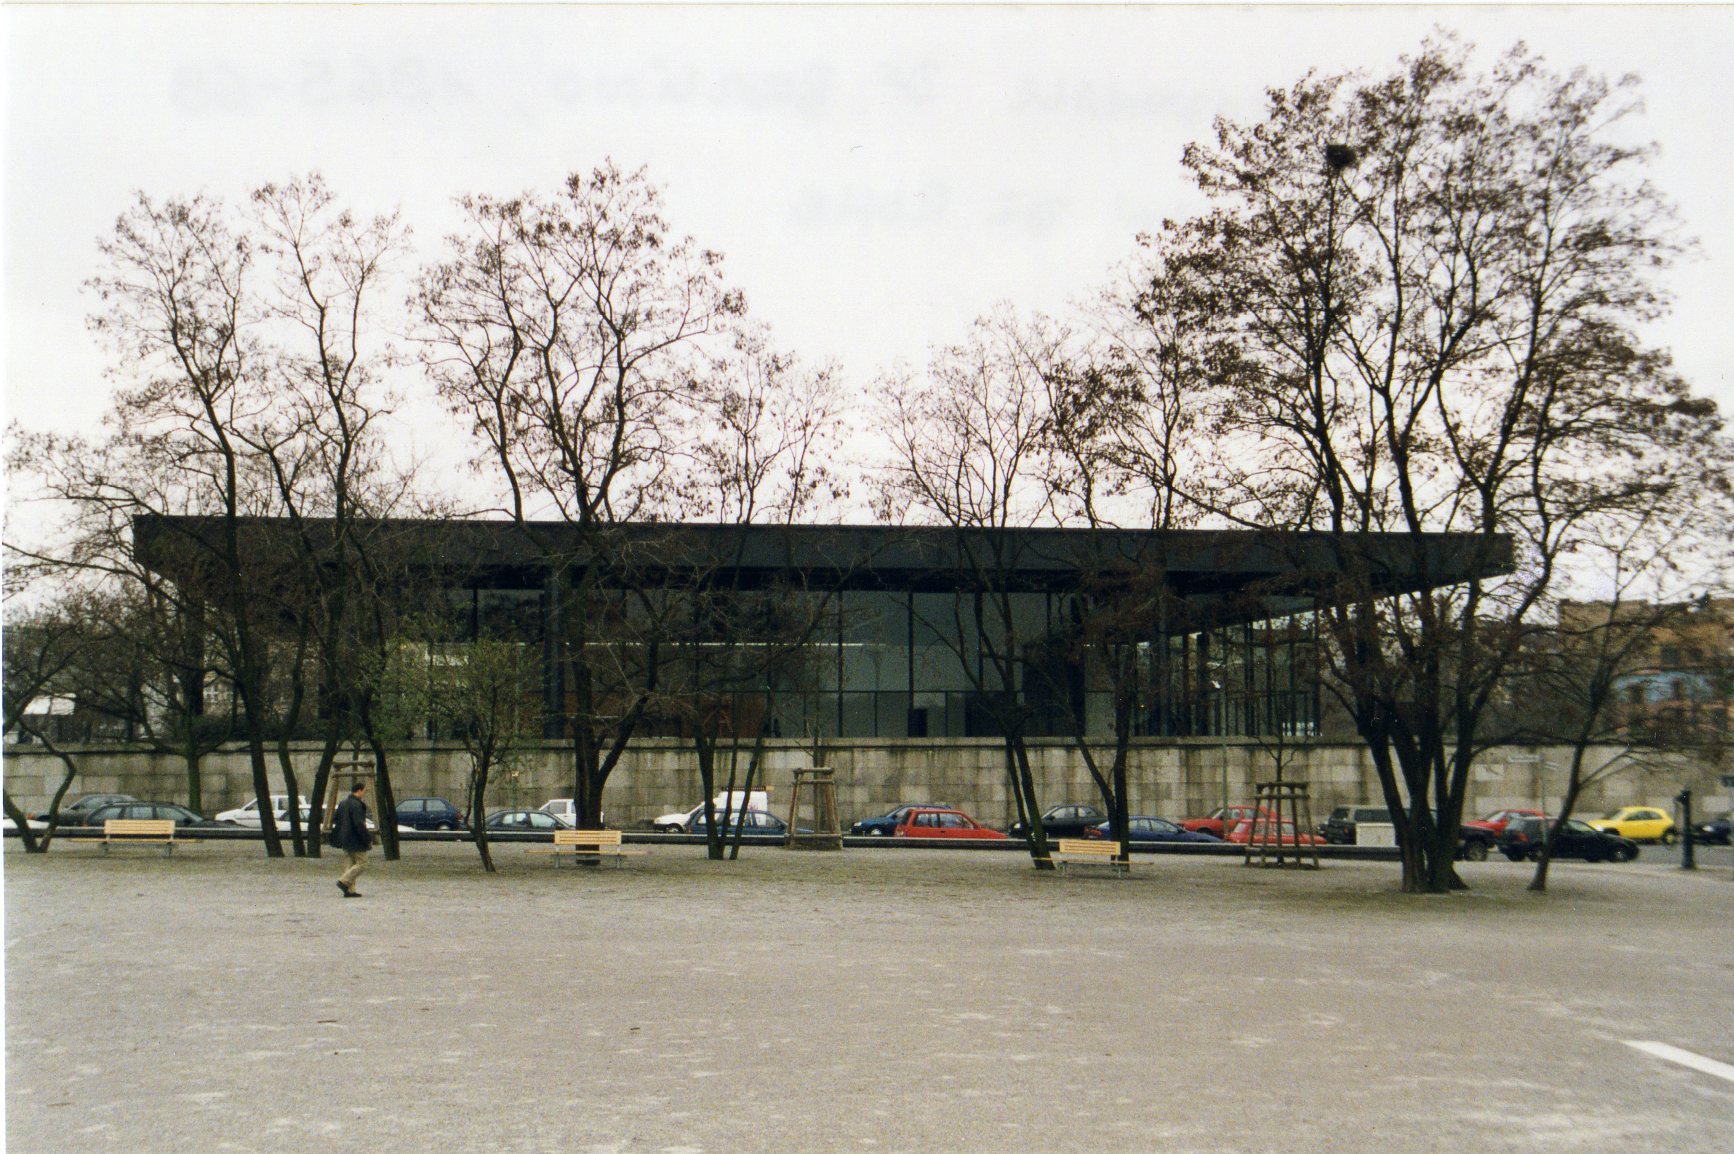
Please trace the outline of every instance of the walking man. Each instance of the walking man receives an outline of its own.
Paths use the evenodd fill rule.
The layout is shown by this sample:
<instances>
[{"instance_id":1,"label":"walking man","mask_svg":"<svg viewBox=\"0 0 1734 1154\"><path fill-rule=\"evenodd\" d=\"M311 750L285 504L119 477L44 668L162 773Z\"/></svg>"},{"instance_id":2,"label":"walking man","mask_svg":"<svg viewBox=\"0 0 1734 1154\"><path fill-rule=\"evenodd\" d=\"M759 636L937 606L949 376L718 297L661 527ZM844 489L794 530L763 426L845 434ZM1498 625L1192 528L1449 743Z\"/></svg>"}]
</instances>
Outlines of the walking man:
<instances>
[{"instance_id":1,"label":"walking man","mask_svg":"<svg viewBox=\"0 0 1734 1154\"><path fill-rule=\"evenodd\" d=\"M336 807L332 832L332 844L345 852L348 865L336 883L346 899L363 896L354 888L355 881L366 868L368 852L372 844L372 836L367 827L369 811L363 799L367 786L365 781L357 781L352 787L350 795Z\"/></svg>"}]
</instances>

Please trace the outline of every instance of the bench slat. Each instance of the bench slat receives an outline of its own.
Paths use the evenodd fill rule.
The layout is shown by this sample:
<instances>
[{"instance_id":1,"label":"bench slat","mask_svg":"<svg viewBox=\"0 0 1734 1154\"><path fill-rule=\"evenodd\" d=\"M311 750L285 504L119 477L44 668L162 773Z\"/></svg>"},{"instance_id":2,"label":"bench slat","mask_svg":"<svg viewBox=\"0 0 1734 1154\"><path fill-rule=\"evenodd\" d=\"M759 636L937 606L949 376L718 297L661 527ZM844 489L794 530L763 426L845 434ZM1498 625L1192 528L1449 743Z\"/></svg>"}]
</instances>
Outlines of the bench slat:
<instances>
[{"instance_id":1,"label":"bench slat","mask_svg":"<svg viewBox=\"0 0 1734 1154\"><path fill-rule=\"evenodd\" d=\"M600 859L605 851L616 860L617 866L621 865L623 856L637 856L645 851L623 848L621 842L621 831L613 829L585 830L562 829L555 831L552 846L531 846L528 852L553 855L553 862L557 867L561 857L569 855L576 859L591 858Z\"/></svg>"},{"instance_id":2,"label":"bench slat","mask_svg":"<svg viewBox=\"0 0 1734 1154\"><path fill-rule=\"evenodd\" d=\"M1130 874L1131 860L1118 857L1119 847L1117 842L1102 840L1061 838L1055 855L1063 870L1071 864L1100 865L1114 869L1117 873Z\"/></svg>"},{"instance_id":3,"label":"bench slat","mask_svg":"<svg viewBox=\"0 0 1734 1154\"><path fill-rule=\"evenodd\" d=\"M171 856L176 845L186 845L185 840L177 840L175 823L168 819L106 819L103 828L104 834L101 844L105 854L112 844L161 844Z\"/></svg>"}]
</instances>

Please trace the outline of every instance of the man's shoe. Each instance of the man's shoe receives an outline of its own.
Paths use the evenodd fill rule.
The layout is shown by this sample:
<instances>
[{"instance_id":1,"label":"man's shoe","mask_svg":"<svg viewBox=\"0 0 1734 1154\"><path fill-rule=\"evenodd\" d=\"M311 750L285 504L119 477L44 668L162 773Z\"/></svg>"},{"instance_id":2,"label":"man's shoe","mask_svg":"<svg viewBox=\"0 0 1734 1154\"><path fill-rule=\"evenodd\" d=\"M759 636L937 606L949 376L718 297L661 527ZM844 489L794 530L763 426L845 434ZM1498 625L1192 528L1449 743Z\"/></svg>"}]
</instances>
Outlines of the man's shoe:
<instances>
[{"instance_id":1,"label":"man's shoe","mask_svg":"<svg viewBox=\"0 0 1734 1154\"><path fill-rule=\"evenodd\" d=\"M346 889L344 895L347 898L359 898L363 896L362 894L352 889Z\"/></svg>"},{"instance_id":2,"label":"man's shoe","mask_svg":"<svg viewBox=\"0 0 1734 1154\"><path fill-rule=\"evenodd\" d=\"M337 881L336 884L345 897L355 896L351 888L341 881Z\"/></svg>"}]
</instances>

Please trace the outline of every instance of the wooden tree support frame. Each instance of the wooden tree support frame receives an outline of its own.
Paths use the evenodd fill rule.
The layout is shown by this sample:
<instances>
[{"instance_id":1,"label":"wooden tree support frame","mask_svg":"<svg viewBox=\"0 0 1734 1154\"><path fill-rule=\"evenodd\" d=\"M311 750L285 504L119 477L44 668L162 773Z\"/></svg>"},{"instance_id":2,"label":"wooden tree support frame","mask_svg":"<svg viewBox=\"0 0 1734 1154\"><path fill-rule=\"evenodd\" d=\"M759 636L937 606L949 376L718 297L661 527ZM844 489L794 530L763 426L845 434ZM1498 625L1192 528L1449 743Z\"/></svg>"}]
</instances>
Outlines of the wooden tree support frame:
<instances>
[{"instance_id":1,"label":"wooden tree support frame","mask_svg":"<svg viewBox=\"0 0 1734 1154\"><path fill-rule=\"evenodd\" d=\"M1254 864L1255 850L1259 866L1283 868L1321 868L1316 844L1300 844L1302 836L1313 832L1308 783L1275 782L1255 784L1255 815L1251 822L1244 865ZM1284 826L1292 824L1296 834L1295 844L1284 844L1282 837ZM1273 836L1260 840L1260 834L1267 830ZM1267 818L1255 816L1262 811L1274 816Z\"/></svg>"},{"instance_id":2,"label":"wooden tree support frame","mask_svg":"<svg viewBox=\"0 0 1734 1154\"><path fill-rule=\"evenodd\" d=\"M843 848L837 805L834 771L828 768L803 768L795 770L790 805L786 846L793 849L839 850ZM800 833L803 799L807 801L811 811L809 826L811 833Z\"/></svg>"},{"instance_id":3,"label":"wooden tree support frame","mask_svg":"<svg viewBox=\"0 0 1734 1154\"><path fill-rule=\"evenodd\" d=\"M320 840L324 840L334 826L334 813L337 802L348 795L350 787L357 781L365 781L375 793L376 766L372 760L356 760L344 762L334 762L328 775L321 817ZM343 788L339 793L340 783Z\"/></svg>"}]
</instances>

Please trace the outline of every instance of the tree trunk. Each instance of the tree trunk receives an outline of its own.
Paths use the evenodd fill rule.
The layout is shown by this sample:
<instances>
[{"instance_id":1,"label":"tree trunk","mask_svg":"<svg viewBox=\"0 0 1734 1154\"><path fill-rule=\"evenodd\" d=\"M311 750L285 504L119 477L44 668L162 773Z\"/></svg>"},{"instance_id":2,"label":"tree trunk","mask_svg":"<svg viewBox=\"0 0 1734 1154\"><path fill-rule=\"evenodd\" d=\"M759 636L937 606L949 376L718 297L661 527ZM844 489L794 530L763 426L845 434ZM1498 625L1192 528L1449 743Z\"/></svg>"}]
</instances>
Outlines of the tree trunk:
<instances>
[{"instance_id":1,"label":"tree trunk","mask_svg":"<svg viewBox=\"0 0 1734 1154\"><path fill-rule=\"evenodd\" d=\"M375 772L377 793L376 806L376 819L379 830L383 861L399 861L401 853L395 818L395 795L390 778L387 748L372 726L368 724L368 740L375 759Z\"/></svg>"},{"instance_id":2,"label":"tree trunk","mask_svg":"<svg viewBox=\"0 0 1734 1154\"><path fill-rule=\"evenodd\" d=\"M1007 739L1007 769L1014 789L1021 799L1021 808L1026 808L1029 814L1030 850L1033 863L1038 870L1053 870L1057 868L1052 859L1049 843L1040 819L1041 811L1025 742L1019 734Z\"/></svg>"},{"instance_id":3,"label":"tree trunk","mask_svg":"<svg viewBox=\"0 0 1734 1154\"><path fill-rule=\"evenodd\" d=\"M491 851L485 821L486 792L491 770L490 757L484 754L478 757L472 776L469 804L469 818L474 841L485 872L494 873L496 869L491 857Z\"/></svg>"},{"instance_id":4,"label":"tree trunk","mask_svg":"<svg viewBox=\"0 0 1734 1154\"><path fill-rule=\"evenodd\" d=\"M327 733L313 779L309 814L308 857L322 857L323 840L322 833L326 817L323 808L331 772L339 744L337 728L334 724Z\"/></svg>"},{"instance_id":5,"label":"tree trunk","mask_svg":"<svg viewBox=\"0 0 1734 1154\"><path fill-rule=\"evenodd\" d=\"M4 812L15 824L26 853L44 853L47 848L47 838L38 839L34 831L30 829L27 816L12 800L8 792L3 795Z\"/></svg>"},{"instance_id":6,"label":"tree trunk","mask_svg":"<svg viewBox=\"0 0 1734 1154\"><path fill-rule=\"evenodd\" d=\"M270 801L267 755L261 729L251 709L243 709L246 717L248 750L254 792L259 804L259 812L267 857L279 858L285 855Z\"/></svg>"}]
</instances>

